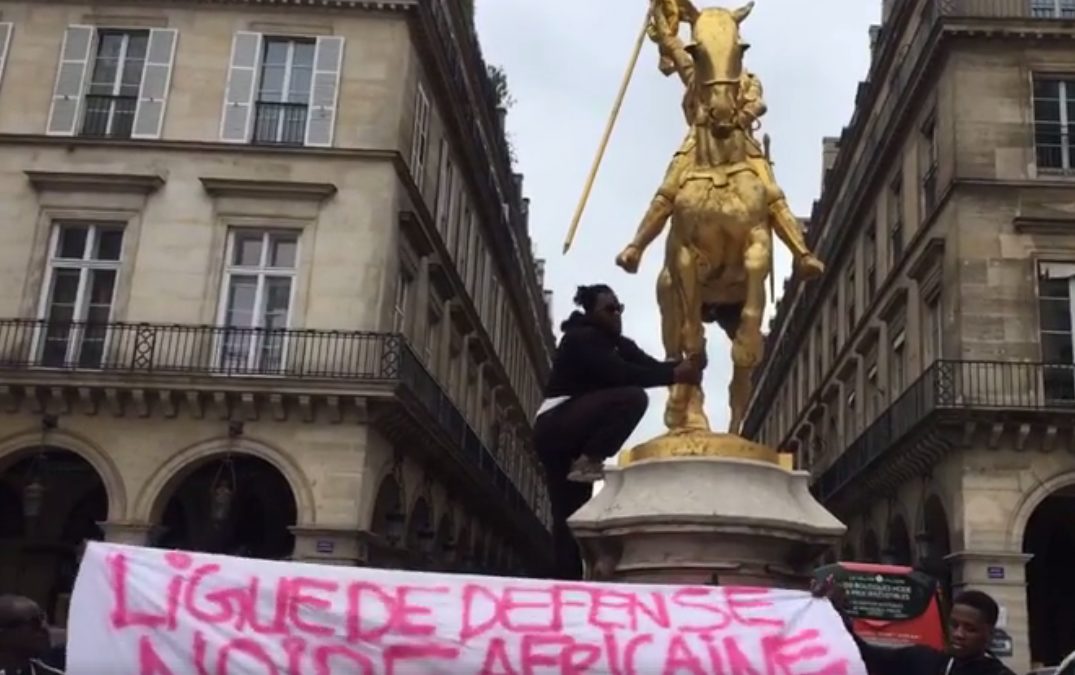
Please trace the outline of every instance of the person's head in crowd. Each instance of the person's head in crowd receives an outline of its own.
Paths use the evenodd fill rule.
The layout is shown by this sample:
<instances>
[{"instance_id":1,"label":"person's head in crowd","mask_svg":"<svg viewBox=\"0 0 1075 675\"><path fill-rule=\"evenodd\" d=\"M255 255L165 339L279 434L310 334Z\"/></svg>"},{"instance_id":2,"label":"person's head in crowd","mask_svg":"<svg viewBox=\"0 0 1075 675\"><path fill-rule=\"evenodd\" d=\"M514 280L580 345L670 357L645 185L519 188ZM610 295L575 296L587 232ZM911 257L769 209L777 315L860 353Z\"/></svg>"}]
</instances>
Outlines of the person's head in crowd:
<instances>
[{"instance_id":1,"label":"person's head in crowd","mask_svg":"<svg viewBox=\"0 0 1075 675\"><path fill-rule=\"evenodd\" d=\"M995 600L984 592L969 590L961 593L955 597L949 619L951 655L961 658L971 658L983 655L988 651L999 616L999 607Z\"/></svg>"},{"instance_id":2,"label":"person's head in crowd","mask_svg":"<svg viewBox=\"0 0 1075 675\"><path fill-rule=\"evenodd\" d=\"M579 286L573 302L582 310L589 321L612 334L619 336L622 332L622 318L624 307L612 289L603 283L585 286Z\"/></svg>"},{"instance_id":3,"label":"person's head in crowd","mask_svg":"<svg viewBox=\"0 0 1075 675\"><path fill-rule=\"evenodd\" d=\"M36 602L29 598L17 595L0 595L0 668L20 667L31 659L39 658L46 654L51 646L51 637L44 612Z\"/></svg>"}]
</instances>

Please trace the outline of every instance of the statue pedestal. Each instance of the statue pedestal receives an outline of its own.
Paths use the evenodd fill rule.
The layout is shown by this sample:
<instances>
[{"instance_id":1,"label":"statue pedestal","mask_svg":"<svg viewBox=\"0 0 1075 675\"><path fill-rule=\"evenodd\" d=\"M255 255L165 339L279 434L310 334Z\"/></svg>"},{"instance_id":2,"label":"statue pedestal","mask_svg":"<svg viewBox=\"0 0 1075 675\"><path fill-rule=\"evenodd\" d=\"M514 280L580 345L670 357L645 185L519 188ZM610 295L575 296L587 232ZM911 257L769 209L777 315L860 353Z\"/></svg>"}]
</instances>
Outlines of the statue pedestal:
<instances>
[{"instance_id":1,"label":"statue pedestal","mask_svg":"<svg viewBox=\"0 0 1075 675\"><path fill-rule=\"evenodd\" d=\"M632 460L623 467L608 469L603 489L568 520L581 547L589 578L598 581L685 584L711 584L795 588L805 588L818 557L844 534L846 527L815 500L808 490L808 473L788 470L771 461L738 457L700 456L688 449L684 455ZM751 444L760 452L773 452L734 436L735 445ZM661 441L667 447L671 437Z\"/></svg>"}]
</instances>

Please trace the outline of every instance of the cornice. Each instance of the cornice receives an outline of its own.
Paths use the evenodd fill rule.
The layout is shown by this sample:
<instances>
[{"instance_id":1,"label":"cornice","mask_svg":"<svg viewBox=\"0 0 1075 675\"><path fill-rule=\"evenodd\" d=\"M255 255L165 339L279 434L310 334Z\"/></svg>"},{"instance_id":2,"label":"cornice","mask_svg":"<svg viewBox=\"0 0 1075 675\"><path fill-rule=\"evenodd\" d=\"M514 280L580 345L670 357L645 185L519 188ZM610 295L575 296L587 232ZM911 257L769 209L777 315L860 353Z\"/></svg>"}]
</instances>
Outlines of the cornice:
<instances>
[{"instance_id":1,"label":"cornice","mask_svg":"<svg viewBox=\"0 0 1075 675\"><path fill-rule=\"evenodd\" d=\"M316 183L281 181L270 181L226 178L202 177L200 179L206 192L212 197L244 197L267 198L292 201L322 201L336 194L337 186L330 183Z\"/></svg>"},{"instance_id":2,"label":"cornice","mask_svg":"<svg viewBox=\"0 0 1075 675\"><path fill-rule=\"evenodd\" d=\"M122 193L147 195L157 191L165 182L165 178L155 174L136 174L88 172L61 172L28 170L24 172L35 191L90 192Z\"/></svg>"}]
</instances>

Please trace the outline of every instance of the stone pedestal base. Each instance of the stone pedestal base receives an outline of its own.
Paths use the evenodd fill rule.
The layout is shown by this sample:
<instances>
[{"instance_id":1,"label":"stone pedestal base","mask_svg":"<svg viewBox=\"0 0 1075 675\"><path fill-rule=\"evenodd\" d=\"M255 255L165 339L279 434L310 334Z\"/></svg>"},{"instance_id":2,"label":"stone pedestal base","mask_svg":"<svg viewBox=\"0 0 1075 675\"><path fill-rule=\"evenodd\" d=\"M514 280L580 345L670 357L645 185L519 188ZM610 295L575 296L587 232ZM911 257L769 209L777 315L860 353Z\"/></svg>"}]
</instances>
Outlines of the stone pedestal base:
<instances>
[{"instance_id":1,"label":"stone pedestal base","mask_svg":"<svg viewBox=\"0 0 1075 675\"><path fill-rule=\"evenodd\" d=\"M689 456L635 461L607 472L603 489L568 520L582 549L588 577L595 580L648 583L745 585L763 587L805 588L816 559L845 533L846 527L818 503L808 491L808 473L790 471L773 462L729 457Z\"/></svg>"}]
</instances>

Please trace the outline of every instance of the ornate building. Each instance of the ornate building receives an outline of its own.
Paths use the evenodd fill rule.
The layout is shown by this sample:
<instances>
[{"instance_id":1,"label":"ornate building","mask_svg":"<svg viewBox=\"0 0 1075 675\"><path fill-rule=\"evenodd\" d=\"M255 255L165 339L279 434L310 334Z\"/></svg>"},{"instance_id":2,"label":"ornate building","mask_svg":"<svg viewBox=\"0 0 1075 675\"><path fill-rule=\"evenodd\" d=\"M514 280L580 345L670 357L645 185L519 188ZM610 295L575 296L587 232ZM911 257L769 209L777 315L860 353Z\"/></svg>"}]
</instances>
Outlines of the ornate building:
<instances>
[{"instance_id":1,"label":"ornate building","mask_svg":"<svg viewBox=\"0 0 1075 675\"><path fill-rule=\"evenodd\" d=\"M0 588L34 594L60 622L82 541L95 539L310 561L524 574L541 571L549 553L548 511L540 469L529 447L532 420L554 345L539 264L532 256L521 176L513 174L498 108L466 6L457 0L385 1L0 0L0 400Z\"/></svg>"},{"instance_id":2,"label":"ornate building","mask_svg":"<svg viewBox=\"0 0 1075 675\"><path fill-rule=\"evenodd\" d=\"M761 373L746 428L749 435L796 453L800 467L812 471L817 496L849 525L848 537L834 558L919 564L955 588L980 587L1002 603L1002 627L1014 640L1010 662L1022 672L1033 662L1052 664L1075 647L1075 607L1067 600L1075 586L1075 373L1072 326L1075 270L1075 151L1069 118L1075 113L1075 3L1071 0L895 0L884 2L883 24L872 32L873 65L859 89L852 119L839 138L826 140L824 188L811 216L809 238L830 267L823 281L807 287L790 281L770 328L767 365Z\"/></svg>"}]
</instances>

